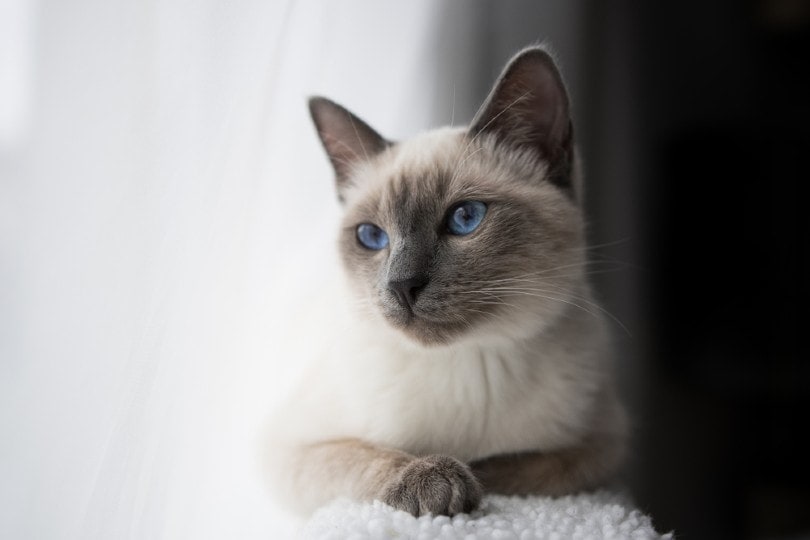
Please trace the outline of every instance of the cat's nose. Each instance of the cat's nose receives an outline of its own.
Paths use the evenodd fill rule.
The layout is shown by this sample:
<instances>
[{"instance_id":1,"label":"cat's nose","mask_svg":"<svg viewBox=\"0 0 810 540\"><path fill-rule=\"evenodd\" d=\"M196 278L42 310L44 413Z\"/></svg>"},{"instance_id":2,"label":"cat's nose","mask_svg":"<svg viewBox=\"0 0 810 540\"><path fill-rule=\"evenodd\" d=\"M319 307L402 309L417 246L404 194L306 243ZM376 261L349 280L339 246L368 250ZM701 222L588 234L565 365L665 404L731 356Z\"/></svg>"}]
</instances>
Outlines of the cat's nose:
<instances>
[{"instance_id":1,"label":"cat's nose","mask_svg":"<svg viewBox=\"0 0 810 540\"><path fill-rule=\"evenodd\" d=\"M412 309L414 303L418 294L424 289L428 282L427 276L416 276L411 278L389 282L388 286L400 304L403 308Z\"/></svg>"}]
</instances>

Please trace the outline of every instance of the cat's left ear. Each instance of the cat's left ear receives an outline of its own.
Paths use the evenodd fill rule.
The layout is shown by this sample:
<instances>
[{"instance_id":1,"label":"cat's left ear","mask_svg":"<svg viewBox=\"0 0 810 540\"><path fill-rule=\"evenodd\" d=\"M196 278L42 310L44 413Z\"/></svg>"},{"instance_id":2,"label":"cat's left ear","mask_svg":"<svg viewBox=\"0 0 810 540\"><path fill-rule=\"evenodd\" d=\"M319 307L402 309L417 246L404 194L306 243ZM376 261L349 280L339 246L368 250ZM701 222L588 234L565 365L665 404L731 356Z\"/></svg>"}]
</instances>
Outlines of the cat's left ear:
<instances>
[{"instance_id":1,"label":"cat's left ear","mask_svg":"<svg viewBox=\"0 0 810 540\"><path fill-rule=\"evenodd\" d=\"M324 97L312 97L309 101L310 112L320 138L336 174L337 189L339 198L343 201L343 192L349 182L352 171L360 162L368 160L388 147L390 143L362 120L341 106Z\"/></svg>"},{"instance_id":2,"label":"cat's left ear","mask_svg":"<svg viewBox=\"0 0 810 540\"><path fill-rule=\"evenodd\" d=\"M549 180L567 189L571 188L571 174L573 155L573 130L570 116L568 96L561 76L551 56L541 47L531 47L520 52L508 63L470 126L470 136L486 133L493 134L502 143L518 148L529 148L549 163Z\"/></svg>"}]
</instances>

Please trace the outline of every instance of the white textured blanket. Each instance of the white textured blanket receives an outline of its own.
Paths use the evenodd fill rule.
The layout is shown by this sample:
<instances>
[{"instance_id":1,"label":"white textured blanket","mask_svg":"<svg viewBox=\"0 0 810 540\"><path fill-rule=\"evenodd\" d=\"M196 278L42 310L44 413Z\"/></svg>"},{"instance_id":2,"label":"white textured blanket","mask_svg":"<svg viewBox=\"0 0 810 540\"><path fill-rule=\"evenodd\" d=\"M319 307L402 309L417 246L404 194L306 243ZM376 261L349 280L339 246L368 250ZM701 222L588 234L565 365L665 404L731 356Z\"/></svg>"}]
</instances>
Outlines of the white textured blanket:
<instances>
[{"instance_id":1,"label":"white textured blanket","mask_svg":"<svg viewBox=\"0 0 810 540\"><path fill-rule=\"evenodd\" d=\"M424 516L417 518L376 501L370 504L339 500L317 511L304 528L304 538L321 540L402 539L426 540L433 539L481 540L486 539L518 540L537 539L561 540L576 539L672 539L672 534L662 535L656 532L649 517L636 510L620 495L604 491L558 498L538 497L521 498L490 495L485 497L479 510L469 515L459 515L452 518L444 516Z\"/></svg>"}]
</instances>

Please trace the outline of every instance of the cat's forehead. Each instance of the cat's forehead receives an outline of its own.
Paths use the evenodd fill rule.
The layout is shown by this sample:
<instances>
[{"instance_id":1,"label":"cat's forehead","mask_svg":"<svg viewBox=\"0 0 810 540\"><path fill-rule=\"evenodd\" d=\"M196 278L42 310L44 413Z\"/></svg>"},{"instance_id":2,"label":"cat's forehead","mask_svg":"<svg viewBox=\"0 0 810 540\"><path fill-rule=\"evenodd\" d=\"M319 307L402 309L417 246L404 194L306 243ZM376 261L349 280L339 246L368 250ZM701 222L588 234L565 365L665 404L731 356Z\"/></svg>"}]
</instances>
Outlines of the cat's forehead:
<instances>
[{"instance_id":1,"label":"cat's forehead","mask_svg":"<svg viewBox=\"0 0 810 540\"><path fill-rule=\"evenodd\" d=\"M355 169L350 187L346 194L347 205L362 214L397 213L428 213L447 196L452 184L450 173L457 165L468 141L461 130L446 128L425 133L403 142L394 144L384 152Z\"/></svg>"},{"instance_id":2,"label":"cat's forehead","mask_svg":"<svg viewBox=\"0 0 810 540\"><path fill-rule=\"evenodd\" d=\"M463 129L443 128L422 134L403 142L394 145L378 156L356 169L353 182L347 198L348 206L358 206L365 212L395 211L399 213L412 211L429 212L432 207L440 210L444 206L467 196L482 195L501 189L508 183L503 177L513 176L502 168L503 163L492 159L492 146L470 138Z\"/></svg>"},{"instance_id":3,"label":"cat's forehead","mask_svg":"<svg viewBox=\"0 0 810 540\"><path fill-rule=\"evenodd\" d=\"M436 130L430 131L394 145L388 159L383 159L380 164L383 171L393 172L410 170L414 171L434 169L448 169L458 164L458 159L470 146L470 140L465 134L465 130L458 128L441 128Z\"/></svg>"},{"instance_id":4,"label":"cat's forehead","mask_svg":"<svg viewBox=\"0 0 810 540\"><path fill-rule=\"evenodd\" d=\"M357 186L367 194L382 196L387 195L406 197L415 190L433 190L446 183L441 176L457 167L465 147L469 142L461 129L444 128L419 135L411 139L397 143L357 172Z\"/></svg>"}]
</instances>

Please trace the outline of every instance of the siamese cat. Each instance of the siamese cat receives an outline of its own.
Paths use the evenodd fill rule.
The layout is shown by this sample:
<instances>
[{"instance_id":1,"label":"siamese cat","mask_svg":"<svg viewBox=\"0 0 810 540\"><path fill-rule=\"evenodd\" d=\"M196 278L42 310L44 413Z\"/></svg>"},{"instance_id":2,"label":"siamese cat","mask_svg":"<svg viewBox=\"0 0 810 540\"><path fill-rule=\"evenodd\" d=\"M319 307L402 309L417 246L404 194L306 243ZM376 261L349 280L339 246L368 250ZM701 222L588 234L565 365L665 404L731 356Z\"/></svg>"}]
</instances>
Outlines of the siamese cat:
<instances>
[{"instance_id":1,"label":"siamese cat","mask_svg":"<svg viewBox=\"0 0 810 540\"><path fill-rule=\"evenodd\" d=\"M311 333L323 352L313 359L299 389L272 422L271 479L284 500L305 514L336 497L380 501L415 515L464 513L476 509L484 493L561 495L597 487L610 479L620 463L624 448L625 418L612 381L608 331L589 290L580 180L568 97L563 80L550 54L538 46L522 50L508 63L469 128L442 128L403 142L389 142L358 117L326 98L314 97L308 102L317 132L334 169L343 215L338 233L343 282L321 298L320 310L329 310L330 324Z\"/></svg>"}]
</instances>

